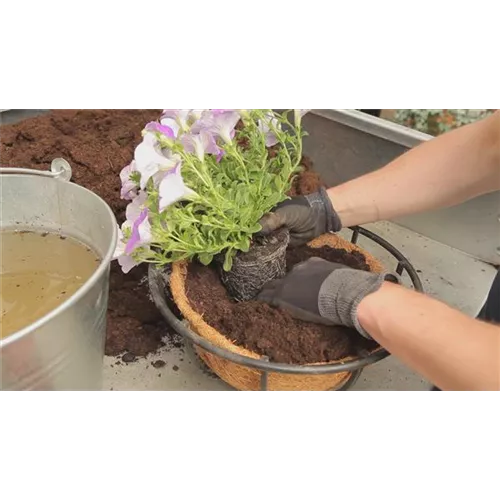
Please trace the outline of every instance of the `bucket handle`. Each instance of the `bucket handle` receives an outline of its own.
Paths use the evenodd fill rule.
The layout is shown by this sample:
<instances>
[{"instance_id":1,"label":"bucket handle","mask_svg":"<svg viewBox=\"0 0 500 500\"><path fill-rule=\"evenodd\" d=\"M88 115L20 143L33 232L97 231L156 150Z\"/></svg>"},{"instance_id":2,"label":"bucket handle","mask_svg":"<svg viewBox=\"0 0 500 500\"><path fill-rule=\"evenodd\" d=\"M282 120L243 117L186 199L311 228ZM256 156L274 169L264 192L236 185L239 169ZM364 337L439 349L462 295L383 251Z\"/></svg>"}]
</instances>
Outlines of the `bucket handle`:
<instances>
[{"instance_id":1,"label":"bucket handle","mask_svg":"<svg viewBox=\"0 0 500 500\"><path fill-rule=\"evenodd\" d=\"M23 168L0 168L0 175L9 174L16 174L33 175L53 178L58 179L65 181L70 181L72 176L72 170L70 164L65 160L61 158L57 158L52 161L50 171L40 171L31 169Z\"/></svg>"}]
</instances>

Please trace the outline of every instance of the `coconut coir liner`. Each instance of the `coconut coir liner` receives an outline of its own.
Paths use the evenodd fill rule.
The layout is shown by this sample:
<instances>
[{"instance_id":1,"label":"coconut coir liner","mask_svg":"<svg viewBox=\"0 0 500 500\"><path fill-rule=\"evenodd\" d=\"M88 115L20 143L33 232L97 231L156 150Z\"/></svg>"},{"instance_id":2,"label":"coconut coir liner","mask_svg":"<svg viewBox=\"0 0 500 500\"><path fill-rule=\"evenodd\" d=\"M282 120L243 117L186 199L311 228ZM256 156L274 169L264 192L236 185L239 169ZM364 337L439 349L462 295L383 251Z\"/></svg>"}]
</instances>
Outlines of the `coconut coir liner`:
<instances>
[{"instance_id":1,"label":"coconut coir liner","mask_svg":"<svg viewBox=\"0 0 500 500\"><path fill-rule=\"evenodd\" d=\"M271 361L292 364L309 364L330 362L365 351L372 351L379 346L376 343L365 339L355 332L347 328L318 325L294 319L287 312L256 301L237 303L232 300L219 278L215 269L192 263L187 276L187 295L194 309L203 316L204 321L240 346L269 357ZM339 262L354 268L368 270L364 256L357 252L352 253L328 247L317 249L303 247L287 251L287 268L314 256L334 262Z\"/></svg>"},{"instance_id":2,"label":"coconut coir liner","mask_svg":"<svg viewBox=\"0 0 500 500\"><path fill-rule=\"evenodd\" d=\"M142 140L141 132L147 122L158 119L162 110L55 110L33 118L29 118L12 125L1 125L0 130L0 167L21 167L49 171L52 160L57 157L63 157L70 162L73 172L72 181L96 193L110 205L119 223L123 223L127 202L120 199L120 183L119 174L122 168L132 161L135 148ZM114 355L129 352L137 356L144 356L160 348L164 335L177 339L176 334L168 329L163 319L149 298L149 291L147 283L147 266L140 266L127 275L123 274L118 265L113 262L111 269L106 347L106 355ZM295 179L291 194L309 194L318 189L321 184L318 174L311 172L311 163L305 159L305 172ZM173 345L177 347L181 344L176 340Z\"/></svg>"}]
</instances>

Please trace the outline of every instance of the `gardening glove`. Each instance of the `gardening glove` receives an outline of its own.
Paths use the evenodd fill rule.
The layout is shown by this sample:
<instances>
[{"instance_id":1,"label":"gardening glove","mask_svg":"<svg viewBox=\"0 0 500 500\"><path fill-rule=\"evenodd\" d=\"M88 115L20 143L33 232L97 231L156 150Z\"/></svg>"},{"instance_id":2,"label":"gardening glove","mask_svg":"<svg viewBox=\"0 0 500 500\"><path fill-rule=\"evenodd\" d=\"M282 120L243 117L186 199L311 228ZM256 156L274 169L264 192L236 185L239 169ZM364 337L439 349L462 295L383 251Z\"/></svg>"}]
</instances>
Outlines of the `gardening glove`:
<instances>
[{"instance_id":1,"label":"gardening glove","mask_svg":"<svg viewBox=\"0 0 500 500\"><path fill-rule=\"evenodd\" d=\"M338 215L334 209L325 188L321 188L318 192L305 196L298 196L283 202L279 205L273 213L267 214L261 219L260 223L262 227L262 234L267 235L282 227L286 227L290 232L290 246L299 246L307 243L320 235L330 232L339 232L342 228L342 224Z\"/></svg>"},{"instance_id":2,"label":"gardening glove","mask_svg":"<svg viewBox=\"0 0 500 500\"><path fill-rule=\"evenodd\" d=\"M267 284L258 296L258 300L283 309L289 312L293 317L309 322L353 328L366 338L371 338L369 334L363 329L357 318L357 309L362 300L368 295L377 291L386 280L399 284L399 277L390 273L375 274L370 272L352 269L341 264L332 263L319 258L312 258L307 261L298 265L283 279L273 281Z\"/></svg>"}]
</instances>

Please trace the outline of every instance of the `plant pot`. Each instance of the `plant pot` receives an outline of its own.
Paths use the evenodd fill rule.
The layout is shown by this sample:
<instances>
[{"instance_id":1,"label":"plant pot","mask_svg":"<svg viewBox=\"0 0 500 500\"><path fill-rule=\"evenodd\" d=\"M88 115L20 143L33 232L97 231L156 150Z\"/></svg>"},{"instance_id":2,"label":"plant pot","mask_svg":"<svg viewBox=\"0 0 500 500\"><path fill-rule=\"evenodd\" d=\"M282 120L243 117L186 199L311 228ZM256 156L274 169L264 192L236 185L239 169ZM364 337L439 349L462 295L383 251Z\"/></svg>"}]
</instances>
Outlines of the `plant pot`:
<instances>
[{"instance_id":1,"label":"plant pot","mask_svg":"<svg viewBox=\"0 0 500 500\"><path fill-rule=\"evenodd\" d=\"M262 289L267 282L282 278L286 275L286 252L290 239L289 230L281 229L255 242L247 253L239 252L234 258L231 270L227 272L222 268L224 257L220 255L216 260L221 280L232 297L238 301L246 301L254 299Z\"/></svg>"},{"instance_id":2,"label":"plant pot","mask_svg":"<svg viewBox=\"0 0 500 500\"><path fill-rule=\"evenodd\" d=\"M192 308L186 292L186 280L188 272L188 262L180 262L173 265L170 281L171 290L174 301L192 330L218 347L254 359L263 358L257 353L236 345L214 328L207 324L199 313ZM335 390L344 385L352 376L350 371L321 375L294 375L278 373L269 373L268 380L268 390L303 390L307 391L316 390ZM197 347L198 354L213 372L234 388L241 390L260 390L262 372L256 369L237 364L210 353ZM356 250L364 255L371 272L383 272L383 266L367 252L355 245L334 234L326 234L308 244L313 248L319 248L326 245L351 252ZM357 359L355 355L338 361L345 362Z\"/></svg>"}]
</instances>

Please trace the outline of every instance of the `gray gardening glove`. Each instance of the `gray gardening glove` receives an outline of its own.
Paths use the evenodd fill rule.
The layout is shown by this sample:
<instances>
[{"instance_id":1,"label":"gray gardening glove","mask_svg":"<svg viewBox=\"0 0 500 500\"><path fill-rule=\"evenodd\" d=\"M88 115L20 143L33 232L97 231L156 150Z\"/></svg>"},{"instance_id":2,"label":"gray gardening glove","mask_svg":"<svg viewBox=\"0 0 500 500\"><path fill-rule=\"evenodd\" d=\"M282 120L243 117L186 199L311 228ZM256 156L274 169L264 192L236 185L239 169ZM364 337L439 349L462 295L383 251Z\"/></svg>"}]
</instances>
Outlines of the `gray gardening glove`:
<instances>
[{"instance_id":1,"label":"gray gardening glove","mask_svg":"<svg viewBox=\"0 0 500 500\"><path fill-rule=\"evenodd\" d=\"M353 269L340 264L332 263L319 258L312 258L307 261L296 266L284 279L272 281L266 285L256 299L288 311L295 318L310 322L354 328L362 335L367 338L371 338L367 332L362 328L357 318L357 309L362 300L368 295L377 291L385 281L399 283L398 276L389 273L377 274Z\"/></svg>"},{"instance_id":2,"label":"gray gardening glove","mask_svg":"<svg viewBox=\"0 0 500 500\"><path fill-rule=\"evenodd\" d=\"M289 229L291 238L290 243L291 246L299 246L307 243L317 237L328 232L339 232L342 228L342 224L338 215L334 209L325 188L321 188L318 192L305 196L298 196L285 201L278 206L274 212L266 215L261 219L260 223L262 227L262 234L266 235L271 233L281 227L285 227Z\"/></svg>"}]
</instances>

